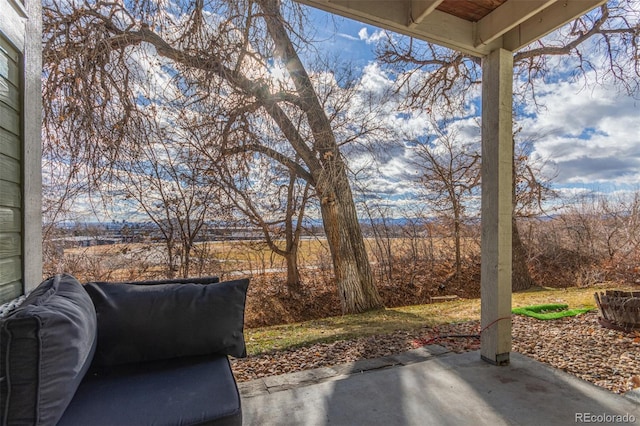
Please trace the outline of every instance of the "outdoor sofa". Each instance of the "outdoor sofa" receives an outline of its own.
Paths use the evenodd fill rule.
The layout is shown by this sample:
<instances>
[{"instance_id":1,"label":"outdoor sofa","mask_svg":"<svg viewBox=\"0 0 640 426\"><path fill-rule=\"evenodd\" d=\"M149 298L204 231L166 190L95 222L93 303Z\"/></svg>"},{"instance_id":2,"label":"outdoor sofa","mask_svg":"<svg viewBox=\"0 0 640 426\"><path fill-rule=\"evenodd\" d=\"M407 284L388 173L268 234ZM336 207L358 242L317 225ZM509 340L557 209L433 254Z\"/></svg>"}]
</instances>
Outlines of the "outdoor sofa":
<instances>
[{"instance_id":1,"label":"outdoor sofa","mask_svg":"<svg viewBox=\"0 0 640 426\"><path fill-rule=\"evenodd\" d=\"M83 285L70 275L58 275L43 282L27 296L24 302L0 320L1 421L3 425L241 425L242 415L239 394L228 358L246 356L243 331L245 300L249 279L221 282L216 278L125 283L94 282Z\"/></svg>"}]
</instances>

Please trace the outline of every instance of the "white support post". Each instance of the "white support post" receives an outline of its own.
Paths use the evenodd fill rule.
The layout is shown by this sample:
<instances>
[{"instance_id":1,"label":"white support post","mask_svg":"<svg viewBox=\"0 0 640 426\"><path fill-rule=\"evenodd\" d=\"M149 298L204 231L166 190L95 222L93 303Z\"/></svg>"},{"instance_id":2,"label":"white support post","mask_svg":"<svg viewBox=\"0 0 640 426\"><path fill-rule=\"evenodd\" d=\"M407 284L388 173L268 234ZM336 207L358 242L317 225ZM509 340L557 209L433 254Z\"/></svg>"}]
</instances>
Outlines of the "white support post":
<instances>
[{"instance_id":1,"label":"white support post","mask_svg":"<svg viewBox=\"0 0 640 426\"><path fill-rule=\"evenodd\" d=\"M25 60L24 81L24 127L23 166L24 172L23 205L23 281L25 293L36 287L43 280L42 219L42 171L41 160L42 156L41 139L42 113L41 77L42 71L42 46L41 42L42 26L42 6L39 0L29 0L24 2L28 18L25 24L25 41L24 56Z\"/></svg>"},{"instance_id":2,"label":"white support post","mask_svg":"<svg viewBox=\"0 0 640 426\"><path fill-rule=\"evenodd\" d=\"M482 217L481 276L481 357L488 362L499 365L508 365L511 346L512 236L512 167L513 155L512 128L513 52L503 49L496 49L483 59L482 108L482 192L481 213Z\"/></svg>"}]
</instances>

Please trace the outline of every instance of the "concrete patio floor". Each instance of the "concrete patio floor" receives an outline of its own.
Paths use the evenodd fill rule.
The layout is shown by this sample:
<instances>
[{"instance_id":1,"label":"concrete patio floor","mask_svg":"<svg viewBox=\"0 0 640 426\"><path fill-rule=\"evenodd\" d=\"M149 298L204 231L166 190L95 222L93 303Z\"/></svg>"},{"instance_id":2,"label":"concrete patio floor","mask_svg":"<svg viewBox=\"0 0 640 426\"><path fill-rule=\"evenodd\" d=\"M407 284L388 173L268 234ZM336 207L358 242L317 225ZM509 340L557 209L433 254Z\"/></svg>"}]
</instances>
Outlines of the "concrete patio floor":
<instances>
[{"instance_id":1,"label":"concrete patio floor","mask_svg":"<svg viewBox=\"0 0 640 426\"><path fill-rule=\"evenodd\" d=\"M617 424L640 424L640 399L635 391L623 396L615 394L517 353L512 353L510 365L502 367L493 366L481 360L479 352L453 354L436 344L391 357L369 360L255 380L239 384L242 401L244 425L522 425Z\"/></svg>"}]
</instances>

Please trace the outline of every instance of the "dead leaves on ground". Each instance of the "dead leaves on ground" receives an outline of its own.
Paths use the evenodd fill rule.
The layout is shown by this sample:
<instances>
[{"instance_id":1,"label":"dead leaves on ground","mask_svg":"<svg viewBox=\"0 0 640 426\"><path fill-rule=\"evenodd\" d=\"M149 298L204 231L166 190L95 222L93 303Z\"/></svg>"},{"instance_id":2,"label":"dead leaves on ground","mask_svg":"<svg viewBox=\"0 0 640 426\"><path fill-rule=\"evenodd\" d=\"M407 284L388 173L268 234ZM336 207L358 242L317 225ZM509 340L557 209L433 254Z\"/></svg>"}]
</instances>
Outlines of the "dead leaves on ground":
<instances>
[{"instance_id":1,"label":"dead leaves on ground","mask_svg":"<svg viewBox=\"0 0 640 426\"><path fill-rule=\"evenodd\" d=\"M598 324L596 311L581 315L552 321L542 321L527 317L513 316L513 350L617 393L640 387L640 336L638 332L626 333L603 328ZM330 343L321 343L301 348L231 360L237 381L246 381L262 377L334 365L364 359L377 358L404 352L422 344L439 344L454 352L461 352L480 349L480 339L476 337L452 337L457 336L473 336L479 334L479 321L474 321L412 331L399 331L391 334L366 337Z\"/></svg>"}]
</instances>

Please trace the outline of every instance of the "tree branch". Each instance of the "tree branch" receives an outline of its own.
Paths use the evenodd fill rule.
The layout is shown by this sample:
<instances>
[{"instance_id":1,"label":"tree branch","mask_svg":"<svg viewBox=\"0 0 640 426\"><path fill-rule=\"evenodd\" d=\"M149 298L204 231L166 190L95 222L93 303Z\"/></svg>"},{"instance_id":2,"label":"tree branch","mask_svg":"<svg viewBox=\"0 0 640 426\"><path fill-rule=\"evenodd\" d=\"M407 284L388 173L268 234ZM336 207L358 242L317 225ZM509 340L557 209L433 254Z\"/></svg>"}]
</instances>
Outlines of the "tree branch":
<instances>
[{"instance_id":1,"label":"tree branch","mask_svg":"<svg viewBox=\"0 0 640 426\"><path fill-rule=\"evenodd\" d=\"M275 150L260 144L246 144L222 150L222 156L231 155L248 152L255 152L263 154L272 159L280 163L309 183L314 184L315 180L311 173L306 170L296 162L285 155Z\"/></svg>"}]
</instances>

